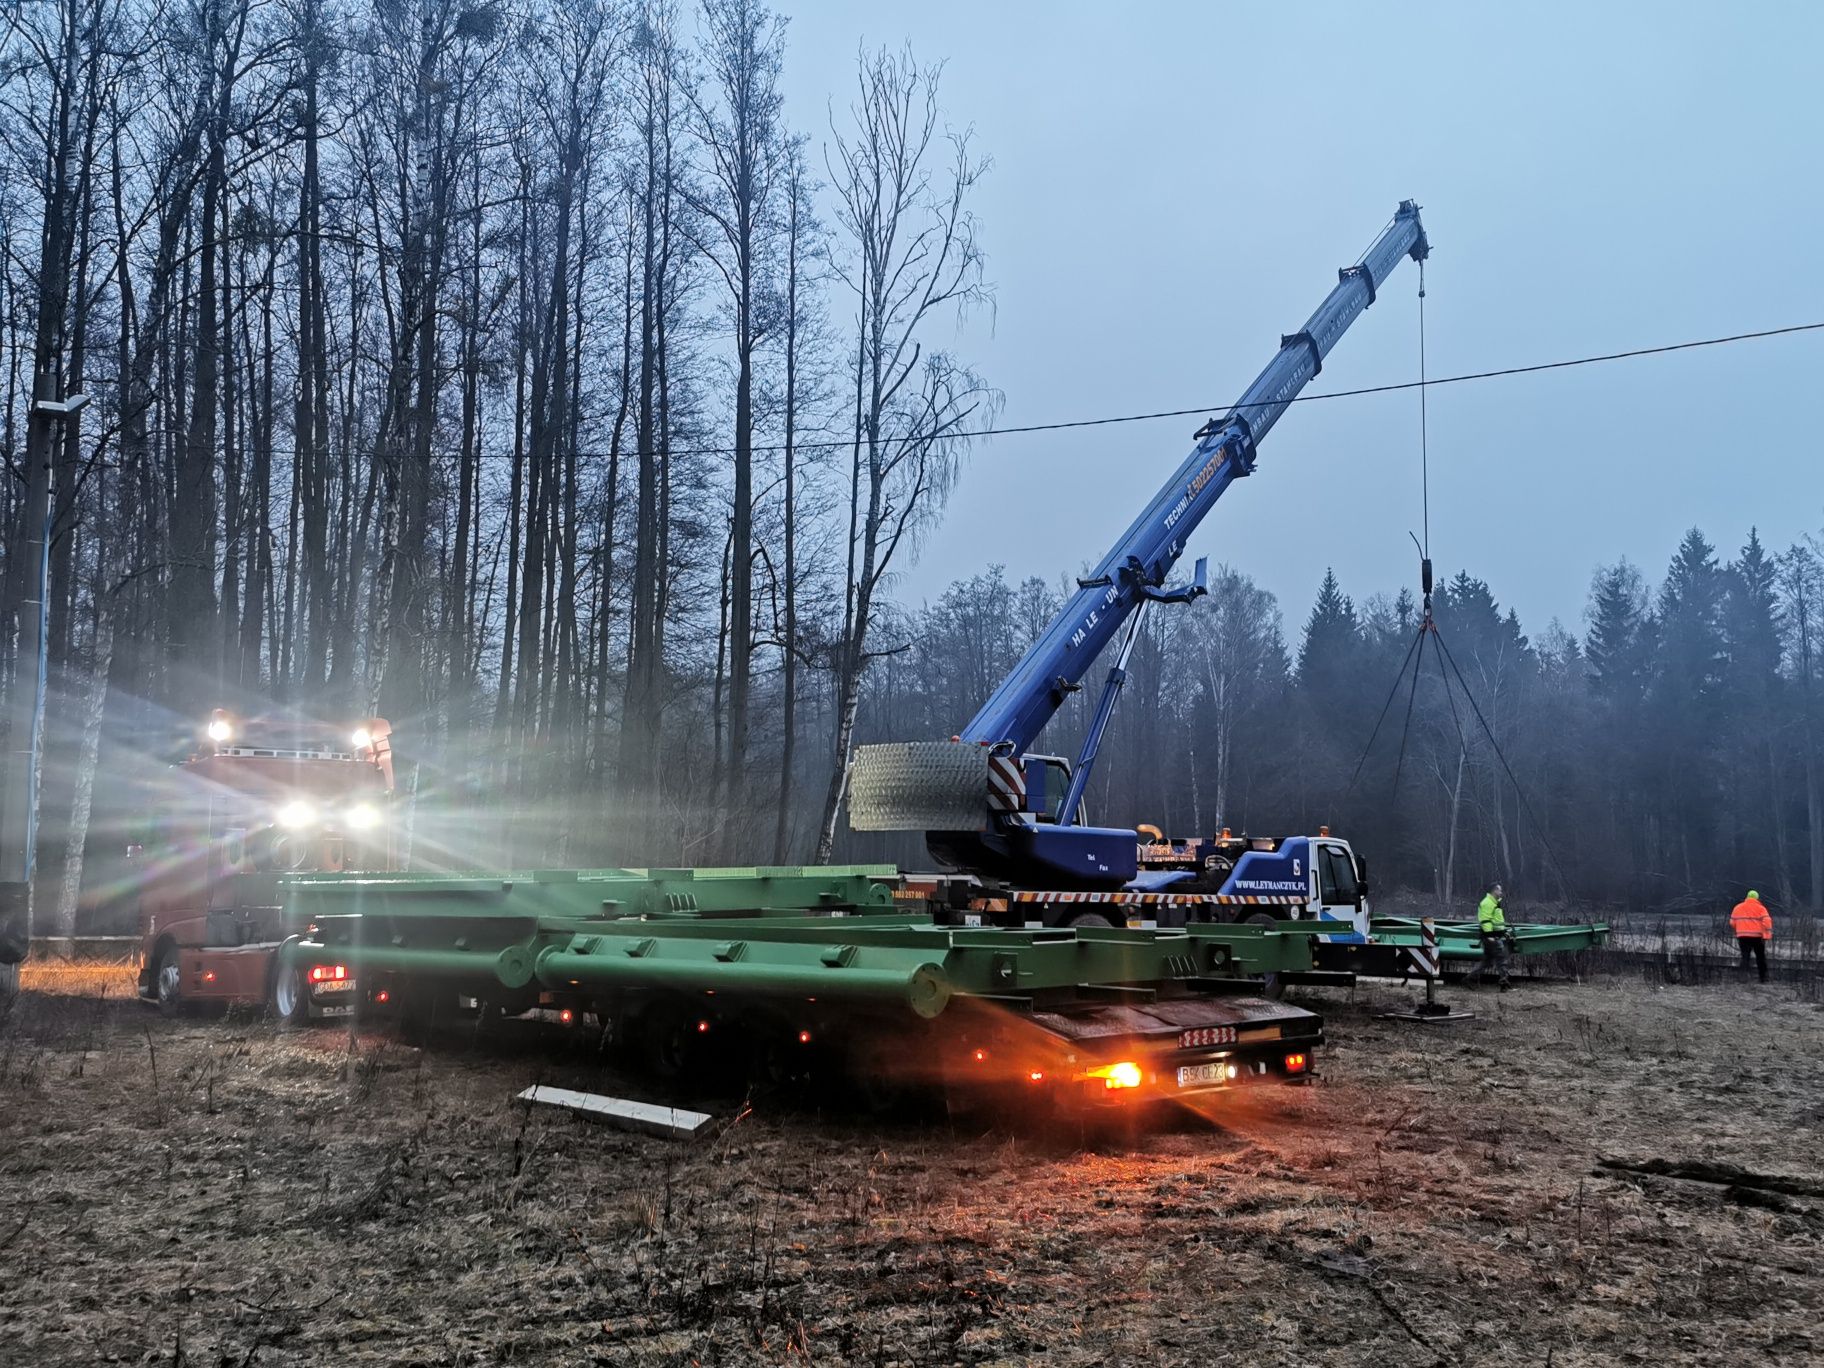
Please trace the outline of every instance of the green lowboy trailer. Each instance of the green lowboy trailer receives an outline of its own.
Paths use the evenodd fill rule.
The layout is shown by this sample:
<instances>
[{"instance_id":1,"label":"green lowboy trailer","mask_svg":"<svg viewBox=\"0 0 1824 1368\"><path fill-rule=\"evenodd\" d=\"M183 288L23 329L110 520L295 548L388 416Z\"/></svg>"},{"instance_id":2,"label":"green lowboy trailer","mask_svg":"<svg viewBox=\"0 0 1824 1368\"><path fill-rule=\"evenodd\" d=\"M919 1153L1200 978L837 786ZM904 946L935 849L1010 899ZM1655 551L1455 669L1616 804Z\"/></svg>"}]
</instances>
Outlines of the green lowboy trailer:
<instances>
[{"instance_id":1,"label":"green lowboy trailer","mask_svg":"<svg viewBox=\"0 0 1824 1368\"><path fill-rule=\"evenodd\" d=\"M822 1069L842 1072L876 1092L940 1085L950 1096L1020 1092L1020 1103L1103 1106L1193 1096L1249 1084L1309 1080L1324 1036L1317 1015L1258 995L1265 976L1312 971L1310 937L1254 925L1203 924L1165 930L1099 927L1006 929L942 926L889 866L561 871L495 877L305 876L286 881L287 922L297 930L280 953L273 1003L293 1021L327 1000L415 1019L463 1010L491 1017L543 1013L571 1023L588 1023L665 1075L738 1066L775 1076Z\"/></svg>"}]
</instances>

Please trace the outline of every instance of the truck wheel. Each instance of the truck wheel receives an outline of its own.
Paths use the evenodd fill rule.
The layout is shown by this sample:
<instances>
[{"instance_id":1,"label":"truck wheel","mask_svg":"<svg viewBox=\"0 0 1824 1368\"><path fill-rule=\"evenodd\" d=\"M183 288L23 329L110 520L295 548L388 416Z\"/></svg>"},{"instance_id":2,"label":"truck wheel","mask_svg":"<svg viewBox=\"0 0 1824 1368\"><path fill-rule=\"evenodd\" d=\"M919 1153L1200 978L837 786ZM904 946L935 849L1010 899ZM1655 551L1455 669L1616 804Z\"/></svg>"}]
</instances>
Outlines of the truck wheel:
<instances>
[{"instance_id":1,"label":"truck wheel","mask_svg":"<svg viewBox=\"0 0 1824 1368\"><path fill-rule=\"evenodd\" d=\"M270 1000L271 1009L279 1025L285 1029L309 1024L309 993L301 970L295 965L281 964L275 971Z\"/></svg>"},{"instance_id":2,"label":"truck wheel","mask_svg":"<svg viewBox=\"0 0 1824 1368\"><path fill-rule=\"evenodd\" d=\"M178 947L168 943L159 953L153 973L153 982L155 997L161 1012L168 1016L175 1016L183 1010L184 1004L181 988L181 968Z\"/></svg>"},{"instance_id":3,"label":"truck wheel","mask_svg":"<svg viewBox=\"0 0 1824 1368\"><path fill-rule=\"evenodd\" d=\"M1112 928L1114 924L1107 916L1096 912L1083 912L1072 917L1064 924L1070 928Z\"/></svg>"},{"instance_id":4,"label":"truck wheel","mask_svg":"<svg viewBox=\"0 0 1824 1368\"><path fill-rule=\"evenodd\" d=\"M1286 985L1278 973L1269 972L1263 976L1263 987L1262 996L1270 1000L1278 1000L1283 997ZM1265 913L1256 913L1246 918L1246 924L1263 926L1268 929L1273 929L1276 925L1276 920L1272 915Z\"/></svg>"}]
</instances>

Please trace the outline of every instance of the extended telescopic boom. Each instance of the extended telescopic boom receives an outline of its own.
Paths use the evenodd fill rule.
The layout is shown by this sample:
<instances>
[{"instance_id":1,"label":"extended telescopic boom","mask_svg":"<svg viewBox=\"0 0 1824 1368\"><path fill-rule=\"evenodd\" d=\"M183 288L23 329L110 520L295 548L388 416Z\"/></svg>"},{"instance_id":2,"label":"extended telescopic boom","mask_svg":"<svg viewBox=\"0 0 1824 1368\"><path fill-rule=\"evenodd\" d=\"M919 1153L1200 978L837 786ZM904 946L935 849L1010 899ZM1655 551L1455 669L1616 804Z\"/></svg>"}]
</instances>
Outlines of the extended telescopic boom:
<instances>
[{"instance_id":1,"label":"extended telescopic boom","mask_svg":"<svg viewBox=\"0 0 1824 1368\"><path fill-rule=\"evenodd\" d=\"M1422 261L1430 251L1416 202L1404 201L1392 221L1355 265L1340 269L1338 283L1300 331L1283 337L1279 352L1227 415L1203 426L1191 453L993 694L959 735L963 741L988 744L1009 743L1017 754L1027 750L1123 625L1149 597L1157 597L1192 532L1233 481L1252 472L1258 446L1290 403L1321 370L1324 357L1373 299L1402 256Z\"/></svg>"}]
</instances>

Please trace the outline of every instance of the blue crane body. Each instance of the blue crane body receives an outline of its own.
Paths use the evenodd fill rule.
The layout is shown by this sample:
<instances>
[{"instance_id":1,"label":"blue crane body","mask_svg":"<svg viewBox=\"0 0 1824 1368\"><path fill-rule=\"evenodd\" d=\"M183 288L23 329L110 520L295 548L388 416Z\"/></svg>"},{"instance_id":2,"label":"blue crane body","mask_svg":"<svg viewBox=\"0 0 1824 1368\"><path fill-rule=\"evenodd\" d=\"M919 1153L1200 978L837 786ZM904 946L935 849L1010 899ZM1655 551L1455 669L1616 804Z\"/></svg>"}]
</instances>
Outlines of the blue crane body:
<instances>
[{"instance_id":1,"label":"blue crane body","mask_svg":"<svg viewBox=\"0 0 1824 1368\"><path fill-rule=\"evenodd\" d=\"M1358 262L1339 271L1337 284L1300 330L1282 337L1279 351L1229 411L1198 429L1192 450L956 738L955 750L988 754L988 799L978 812L930 796L933 789L969 773L967 757L944 758L928 745L864 747L851 774L851 822L860 829L886 830L925 826L930 851L947 865L1027 887L1114 888L1133 886L1139 870L1134 829L1091 826L1079 820L1082 798L1102 737L1126 677L1128 657L1150 603L1189 601L1205 591L1204 561L1188 585L1166 587L1192 533L1234 481L1253 473L1259 446L1404 256L1423 261L1430 250L1417 203L1406 200ZM1037 738L1104 651L1120 635L1122 639L1075 767L1031 752ZM1067 775L1067 785L1053 808L1046 769Z\"/></svg>"},{"instance_id":2,"label":"blue crane body","mask_svg":"<svg viewBox=\"0 0 1824 1368\"><path fill-rule=\"evenodd\" d=\"M1422 260L1430 251L1415 202L1407 201L1357 265L1342 269L1338 283L1300 331L1284 337L1278 353L1227 415L1204 425L1191 452L959 735L964 742L1011 745L1018 754L1027 751L1068 696L1060 681L1075 686L1150 592L1161 589L1195 528L1235 480L1253 472L1258 446L1291 402L1320 371L1324 359L1354 320L1372 303L1380 286L1403 256Z\"/></svg>"}]
</instances>

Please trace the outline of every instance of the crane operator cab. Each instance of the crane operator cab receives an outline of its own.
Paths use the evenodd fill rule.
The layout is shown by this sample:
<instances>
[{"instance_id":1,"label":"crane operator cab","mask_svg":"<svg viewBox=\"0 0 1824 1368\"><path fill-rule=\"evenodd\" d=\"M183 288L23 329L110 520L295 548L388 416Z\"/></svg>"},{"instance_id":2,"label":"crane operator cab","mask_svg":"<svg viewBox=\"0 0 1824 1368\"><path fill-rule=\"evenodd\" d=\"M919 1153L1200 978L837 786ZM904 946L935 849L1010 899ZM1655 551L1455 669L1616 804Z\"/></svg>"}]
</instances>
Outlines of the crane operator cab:
<instances>
[{"instance_id":1,"label":"crane operator cab","mask_svg":"<svg viewBox=\"0 0 1824 1368\"><path fill-rule=\"evenodd\" d=\"M193 755L155 780L144 800L146 843L133 854L141 936L139 994L172 1008L181 1000L264 1001L275 950L293 928L285 927L280 879L294 873L385 872L395 868L397 837L393 798L391 727L381 718L342 727L314 723L242 721L218 710L210 720Z\"/></svg>"}]
</instances>

